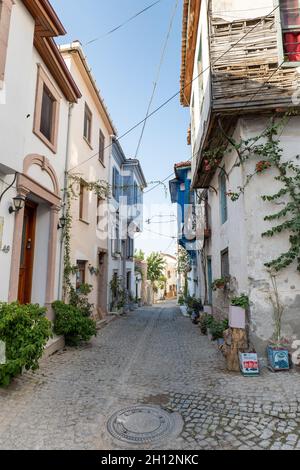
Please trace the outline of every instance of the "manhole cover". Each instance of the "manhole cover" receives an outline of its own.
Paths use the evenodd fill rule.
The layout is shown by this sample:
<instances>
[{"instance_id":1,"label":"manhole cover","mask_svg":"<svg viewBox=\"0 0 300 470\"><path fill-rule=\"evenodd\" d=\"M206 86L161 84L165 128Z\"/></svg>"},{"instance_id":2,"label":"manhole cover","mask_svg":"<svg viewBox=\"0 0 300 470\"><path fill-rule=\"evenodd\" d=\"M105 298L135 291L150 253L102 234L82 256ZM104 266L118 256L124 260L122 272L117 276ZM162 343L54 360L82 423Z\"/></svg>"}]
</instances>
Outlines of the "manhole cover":
<instances>
[{"instance_id":1,"label":"manhole cover","mask_svg":"<svg viewBox=\"0 0 300 470\"><path fill-rule=\"evenodd\" d=\"M122 441L133 444L145 444L166 438L176 433L177 435L181 432L182 426L182 421L179 415L175 413L170 414L158 407L145 405L138 405L129 407L117 412L108 420L107 427L110 434L115 438Z\"/></svg>"}]
</instances>

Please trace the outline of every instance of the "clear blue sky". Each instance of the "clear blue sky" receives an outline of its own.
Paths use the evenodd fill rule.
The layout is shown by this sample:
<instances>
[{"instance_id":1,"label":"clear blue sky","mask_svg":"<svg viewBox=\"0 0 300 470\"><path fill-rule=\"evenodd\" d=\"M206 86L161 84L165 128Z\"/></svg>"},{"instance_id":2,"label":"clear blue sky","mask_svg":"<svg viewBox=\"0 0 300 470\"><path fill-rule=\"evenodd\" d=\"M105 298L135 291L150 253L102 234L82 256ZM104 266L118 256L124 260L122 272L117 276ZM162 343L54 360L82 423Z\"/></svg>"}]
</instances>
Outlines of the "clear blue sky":
<instances>
[{"instance_id":1,"label":"clear blue sky","mask_svg":"<svg viewBox=\"0 0 300 470\"><path fill-rule=\"evenodd\" d=\"M163 45L176 0L162 0L160 3L114 33L84 48L88 60L111 115L120 135L136 123L145 117ZM148 121L139 156L147 181L160 180L171 174L175 162L182 161L190 158L190 149L185 142L189 120L188 111L180 106L179 96ZM140 10L152 3L152 0L52 0L52 4L68 32L67 36L59 39L59 43L70 42L77 39L83 44L107 32ZM181 46L182 0L179 0L177 12L153 106L154 109L179 89ZM170 246L172 240L165 237L157 237L145 232L137 241L138 248L143 248L148 252L152 250L165 251L170 245L169 252L174 252L175 244ZM160 208L163 214L176 213L176 207L170 205L169 194L166 200L164 188L160 187L144 197L146 211L152 203L169 206ZM135 155L141 127L120 141L127 158ZM170 217L153 219L154 223L144 228L168 235L170 231L176 234L175 224L170 225ZM166 224L157 224L161 220L166 220Z\"/></svg>"}]
</instances>

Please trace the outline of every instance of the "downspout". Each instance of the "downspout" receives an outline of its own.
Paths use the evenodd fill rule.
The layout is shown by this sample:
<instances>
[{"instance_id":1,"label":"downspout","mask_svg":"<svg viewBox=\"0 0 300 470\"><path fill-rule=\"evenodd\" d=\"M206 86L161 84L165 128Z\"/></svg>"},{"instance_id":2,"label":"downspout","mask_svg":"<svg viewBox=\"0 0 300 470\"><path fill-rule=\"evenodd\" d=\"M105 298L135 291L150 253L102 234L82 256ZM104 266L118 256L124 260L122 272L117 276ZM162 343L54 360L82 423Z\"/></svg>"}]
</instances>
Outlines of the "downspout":
<instances>
[{"instance_id":1,"label":"downspout","mask_svg":"<svg viewBox=\"0 0 300 470\"><path fill-rule=\"evenodd\" d=\"M64 180L63 202L62 207L62 216L65 217L66 215L67 187L68 189L68 174L70 159L70 149L71 145L70 144L72 112L74 107L74 103L69 103L68 122L67 134L66 153L65 163ZM64 256L64 232L62 228L61 235L60 245L59 264L59 275L58 290L58 294L57 299L62 300L63 295L62 291L63 283Z\"/></svg>"},{"instance_id":2,"label":"downspout","mask_svg":"<svg viewBox=\"0 0 300 470\"><path fill-rule=\"evenodd\" d=\"M110 288L111 260L111 242L110 237L111 231L110 220L110 214L107 214L108 220L108 235L107 233L108 241L108 265L107 286L107 310L109 313L110 309ZM111 183L112 169L112 155L113 145L116 138L115 134L110 136L111 142L111 147L109 155L108 176L108 181L110 185ZM109 203L108 202L108 211L110 207Z\"/></svg>"}]
</instances>

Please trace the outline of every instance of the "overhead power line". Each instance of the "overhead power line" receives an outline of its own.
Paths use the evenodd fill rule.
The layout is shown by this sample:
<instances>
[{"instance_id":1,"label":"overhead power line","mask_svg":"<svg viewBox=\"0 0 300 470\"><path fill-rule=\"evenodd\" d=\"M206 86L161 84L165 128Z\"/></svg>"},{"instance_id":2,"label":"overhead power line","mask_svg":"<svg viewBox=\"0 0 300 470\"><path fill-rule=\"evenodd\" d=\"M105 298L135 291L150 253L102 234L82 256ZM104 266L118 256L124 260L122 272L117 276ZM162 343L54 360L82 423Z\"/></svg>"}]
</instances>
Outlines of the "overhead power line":
<instances>
[{"instance_id":1,"label":"overhead power line","mask_svg":"<svg viewBox=\"0 0 300 470\"><path fill-rule=\"evenodd\" d=\"M98 41L99 40L104 38L112 34L120 29L133 20L158 4L162 2L162 0L157 0L132 16L123 22L106 33L91 40L86 43L85 46L89 45Z\"/></svg>"},{"instance_id":2,"label":"overhead power line","mask_svg":"<svg viewBox=\"0 0 300 470\"><path fill-rule=\"evenodd\" d=\"M155 95L162 68L163 63L165 58L167 48L173 25L176 13L178 6L179 0L176 0L174 9L172 13L170 22L166 38L163 47L158 68L157 73L153 87L152 93L150 99L146 114L145 121L144 121L140 136L135 155L135 158L138 158L138 155L143 137L144 135L145 129L151 108Z\"/></svg>"},{"instance_id":3,"label":"overhead power line","mask_svg":"<svg viewBox=\"0 0 300 470\"><path fill-rule=\"evenodd\" d=\"M272 15L279 7L278 4L269 14L259 19L257 23L251 28L237 41L233 44L231 46L206 68L202 70L202 72L195 77L188 83L183 87L186 88L192 84L196 80L207 71L221 59L237 45L241 42L265 19ZM134 125L119 137L114 140L119 141L129 134L141 125L148 119L159 112L163 108L167 105L174 99L180 95L181 89L175 93L171 96L159 106L150 113L149 112L148 118L143 119ZM82 165L86 163L92 159L99 156L99 152L96 153L72 168L68 171L72 171ZM105 147L104 150L111 147L114 143L111 143ZM168 179L167 177L165 181Z\"/></svg>"},{"instance_id":4,"label":"overhead power line","mask_svg":"<svg viewBox=\"0 0 300 470\"><path fill-rule=\"evenodd\" d=\"M146 231L162 237L169 238L175 240L179 237L164 234L157 232L154 231L149 229L144 228L143 231Z\"/></svg>"}]
</instances>

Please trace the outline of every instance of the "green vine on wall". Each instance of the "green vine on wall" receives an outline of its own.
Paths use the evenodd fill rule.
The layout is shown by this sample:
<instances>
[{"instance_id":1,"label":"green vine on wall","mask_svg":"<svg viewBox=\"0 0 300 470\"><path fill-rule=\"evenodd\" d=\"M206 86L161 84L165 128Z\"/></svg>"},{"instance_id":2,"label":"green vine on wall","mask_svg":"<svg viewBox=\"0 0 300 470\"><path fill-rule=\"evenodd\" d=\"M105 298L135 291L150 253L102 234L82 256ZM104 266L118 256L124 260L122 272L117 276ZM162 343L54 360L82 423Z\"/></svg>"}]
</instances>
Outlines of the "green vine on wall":
<instances>
[{"instance_id":1,"label":"green vine on wall","mask_svg":"<svg viewBox=\"0 0 300 470\"><path fill-rule=\"evenodd\" d=\"M287 233L289 238L290 247L287 251L281 254L276 258L265 263L265 266L272 269L277 272L289 266L295 261L297 262L297 269L300 273L300 166L295 162L300 159L299 155L295 156L294 159L287 160L283 159L283 150L280 146L280 133L286 125L290 118L290 113L283 116L285 117L276 124L272 118L270 125L267 128L261 135L245 140L238 142L227 136L227 139L231 146L237 151L238 157L235 167L243 166L250 159L258 159L253 173L247 175L243 186L239 186L236 191L228 191L227 195L233 202L238 200L245 190L251 181L253 177L261 175L272 169L276 171L275 181L281 183L282 187L274 194L266 195L262 196L263 201L277 204L284 207L278 211L264 217L264 221L277 222L273 227L262 234L263 238L271 238L281 233ZM218 150L215 149L213 153L206 153L204 163L204 171L210 172L214 168L220 164L225 152L223 147ZM262 139L266 140L263 144L258 142Z\"/></svg>"},{"instance_id":2,"label":"green vine on wall","mask_svg":"<svg viewBox=\"0 0 300 470\"><path fill-rule=\"evenodd\" d=\"M72 212L72 202L78 199L79 195L78 186L83 185L84 189L93 193L100 199L107 199L110 195L110 186L106 181L100 180L93 182L88 182L84 180L80 174L68 174L68 182L66 190L65 213L64 242L64 259L63 292L64 301L69 296L73 288L71 277L73 275L77 272L77 266L72 265L71 254L71 242L73 221Z\"/></svg>"}]
</instances>

